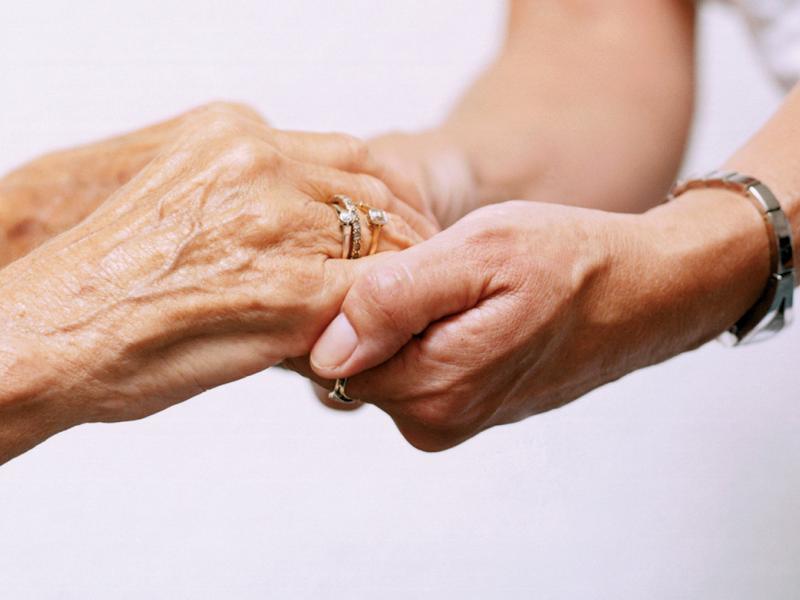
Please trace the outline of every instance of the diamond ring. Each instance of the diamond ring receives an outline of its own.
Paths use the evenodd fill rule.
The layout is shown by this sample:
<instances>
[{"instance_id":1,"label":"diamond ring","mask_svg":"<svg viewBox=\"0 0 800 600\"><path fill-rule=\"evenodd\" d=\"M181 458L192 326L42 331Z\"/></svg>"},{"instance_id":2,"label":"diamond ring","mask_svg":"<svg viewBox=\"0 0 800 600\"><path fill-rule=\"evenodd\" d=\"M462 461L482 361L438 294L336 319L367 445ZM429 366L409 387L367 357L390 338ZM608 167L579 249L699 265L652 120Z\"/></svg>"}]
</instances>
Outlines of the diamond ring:
<instances>
[{"instance_id":1,"label":"diamond ring","mask_svg":"<svg viewBox=\"0 0 800 600\"><path fill-rule=\"evenodd\" d=\"M337 195L332 198L332 204L337 213L339 222L344 234L343 245L342 258L349 259L356 259L360 257L361 253L361 224L356 206L350 198L344 195Z\"/></svg>"},{"instance_id":2,"label":"diamond ring","mask_svg":"<svg viewBox=\"0 0 800 600\"><path fill-rule=\"evenodd\" d=\"M388 215L384 210L367 206L363 203L358 203L358 209L365 213L370 226L371 236L370 246L367 254L372 255L376 253L378 249L379 240L382 229L388 222Z\"/></svg>"}]
</instances>

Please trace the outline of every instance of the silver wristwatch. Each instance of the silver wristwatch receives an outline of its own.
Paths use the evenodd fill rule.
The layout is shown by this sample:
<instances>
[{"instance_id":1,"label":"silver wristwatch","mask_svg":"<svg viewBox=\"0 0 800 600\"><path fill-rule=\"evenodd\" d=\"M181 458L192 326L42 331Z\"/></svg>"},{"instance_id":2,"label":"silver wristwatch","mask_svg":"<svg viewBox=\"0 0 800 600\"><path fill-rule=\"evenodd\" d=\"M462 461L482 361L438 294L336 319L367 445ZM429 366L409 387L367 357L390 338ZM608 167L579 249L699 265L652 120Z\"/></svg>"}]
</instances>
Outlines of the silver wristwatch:
<instances>
[{"instance_id":1,"label":"silver wristwatch","mask_svg":"<svg viewBox=\"0 0 800 600\"><path fill-rule=\"evenodd\" d=\"M762 214L770 237L771 274L764 291L758 301L726 332L719 337L720 341L731 346L765 340L791 324L795 279L791 227L778 201L769 188L757 179L734 172L715 171L701 177L688 179L677 183L669 194L670 200L689 190L713 188L735 191L747 197Z\"/></svg>"}]
</instances>

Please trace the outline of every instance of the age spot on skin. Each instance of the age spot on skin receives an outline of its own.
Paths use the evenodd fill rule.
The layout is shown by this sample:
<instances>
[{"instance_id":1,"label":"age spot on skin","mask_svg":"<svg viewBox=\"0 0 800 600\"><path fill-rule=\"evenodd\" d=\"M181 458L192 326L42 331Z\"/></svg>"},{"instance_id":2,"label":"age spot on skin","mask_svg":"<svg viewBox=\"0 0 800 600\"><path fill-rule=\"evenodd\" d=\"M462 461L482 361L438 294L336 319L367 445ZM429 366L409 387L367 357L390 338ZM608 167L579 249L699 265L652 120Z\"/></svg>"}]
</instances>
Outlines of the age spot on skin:
<instances>
[{"instance_id":1,"label":"age spot on skin","mask_svg":"<svg viewBox=\"0 0 800 600\"><path fill-rule=\"evenodd\" d=\"M32 237L37 233L42 232L44 228L40 222L32 218L26 218L14 224L7 232L8 241L13 241L30 237Z\"/></svg>"}]
</instances>

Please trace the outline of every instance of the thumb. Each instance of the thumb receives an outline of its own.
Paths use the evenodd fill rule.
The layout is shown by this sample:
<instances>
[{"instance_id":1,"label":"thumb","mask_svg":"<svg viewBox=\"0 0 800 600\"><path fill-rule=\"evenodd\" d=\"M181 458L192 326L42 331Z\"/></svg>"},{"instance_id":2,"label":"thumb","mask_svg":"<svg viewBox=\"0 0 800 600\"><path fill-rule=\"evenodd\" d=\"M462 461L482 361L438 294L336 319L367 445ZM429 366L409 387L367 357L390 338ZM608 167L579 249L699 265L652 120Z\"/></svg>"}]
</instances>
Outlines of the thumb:
<instances>
[{"instance_id":1,"label":"thumb","mask_svg":"<svg viewBox=\"0 0 800 600\"><path fill-rule=\"evenodd\" d=\"M351 376L378 365L392 357L416 334L420 333L431 323L446 316L472 308L480 299L487 275L463 248L463 237L451 231L443 232L420 244L377 261L359 274L345 297L339 314L330 324L315 344L310 357L312 368L319 376L330 379Z\"/></svg>"}]
</instances>

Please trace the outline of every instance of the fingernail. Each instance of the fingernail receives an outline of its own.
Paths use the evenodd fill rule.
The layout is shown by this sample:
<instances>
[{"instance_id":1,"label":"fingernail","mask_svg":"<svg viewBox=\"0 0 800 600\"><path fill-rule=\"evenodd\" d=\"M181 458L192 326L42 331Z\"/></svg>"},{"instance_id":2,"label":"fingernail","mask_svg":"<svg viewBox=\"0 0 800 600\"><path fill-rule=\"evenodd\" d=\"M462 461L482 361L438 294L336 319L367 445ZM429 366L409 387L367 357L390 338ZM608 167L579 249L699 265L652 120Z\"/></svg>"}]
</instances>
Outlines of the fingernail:
<instances>
[{"instance_id":1,"label":"fingernail","mask_svg":"<svg viewBox=\"0 0 800 600\"><path fill-rule=\"evenodd\" d=\"M346 315L342 313L333 320L317 342L312 351L311 358L312 365L327 369L331 369L340 366L352 355L358 344L358 337Z\"/></svg>"}]
</instances>

